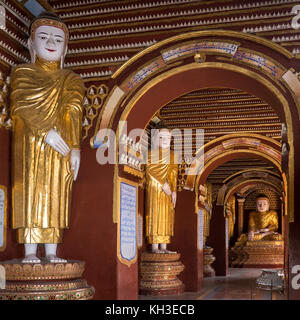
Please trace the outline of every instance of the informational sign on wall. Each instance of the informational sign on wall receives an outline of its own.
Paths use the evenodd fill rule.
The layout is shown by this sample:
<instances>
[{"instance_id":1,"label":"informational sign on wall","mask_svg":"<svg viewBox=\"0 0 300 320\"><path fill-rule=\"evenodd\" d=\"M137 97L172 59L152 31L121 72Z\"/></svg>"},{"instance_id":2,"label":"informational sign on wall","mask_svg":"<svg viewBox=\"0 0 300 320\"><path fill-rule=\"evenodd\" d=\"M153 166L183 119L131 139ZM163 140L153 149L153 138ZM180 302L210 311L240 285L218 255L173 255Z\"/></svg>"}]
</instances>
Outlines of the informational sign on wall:
<instances>
[{"instance_id":1,"label":"informational sign on wall","mask_svg":"<svg viewBox=\"0 0 300 320\"><path fill-rule=\"evenodd\" d=\"M226 245L226 249L228 249L229 241L229 225L227 217L225 220L225 237Z\"/></svg>"},{"instance_id":2,"label":"informational sign on wall","mask_svg":"<svg viewBox=\"0 0 300 320\"><path fill-rule=\"evenodd\" d=\"M203 250L203 226L204 228L203 223L203 210L199 210L198 213L198 248L199 250Z\"/></svg>"},{"instance_id":3,"label":"informational sign on wall","mask_svg":"<svg viewBox=\"0 0 300 320\"><path fill-rule=\"evenodd\" d=\"M134 262L135 262L137 254L137 207L138 203L137 198L137 186L129 181L124 181L120 181L119 204L119 253L118 255L121 262L129 265Z\"/></svg>"},{"instance_id":4,"label":"informational sign on wall","mask_svg":"<svg viewBox=\"0 0 300 320\"><path fill-rule=\"evenodd\" d=\"M5 272L6 274L4 266L0 265L0 289L5 289L6 287L6 279Z\"/></svg>"},{"instance_id":5,"label":"informational sign on wall","mask_svg":"<svg viewBox=\"0 0 300 320\"><path fill-rule=\"evenodd\" d=\"M2 251L5 249L6 245L6 208L7 202L6 187L0 185L0 251Z\"/></svg>"}]
</instances>

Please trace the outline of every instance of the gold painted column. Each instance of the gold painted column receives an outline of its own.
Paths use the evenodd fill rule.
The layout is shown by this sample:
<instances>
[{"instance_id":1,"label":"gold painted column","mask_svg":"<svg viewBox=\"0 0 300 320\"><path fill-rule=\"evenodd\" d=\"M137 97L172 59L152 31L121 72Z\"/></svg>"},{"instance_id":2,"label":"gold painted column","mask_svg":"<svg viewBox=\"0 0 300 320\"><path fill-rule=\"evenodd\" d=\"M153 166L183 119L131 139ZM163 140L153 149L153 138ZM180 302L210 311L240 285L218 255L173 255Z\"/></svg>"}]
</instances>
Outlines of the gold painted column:
<instances>
[{"instance_id":1,"label":"gold painted column","mask_svg":"<svg viewBox=\"0 0 300 320\"><path fill-rule=\"evenodd\" d=\"M238 236L239 236L243 233L244 217L244 206L245 198L239 198L237 199L238 203Z\"/></svg>"},{"instance_id":2,"label":"gold painted column","mask_svg":"<svg viewBox=\"0 0 300 320\"><path fill-rule=\"evenodd\" d=\"M283 237L284 239L285 237L285 231L286 227L285 224L285 211L284 200L284 196L282 196L280 197L281 203L281 230L282 228L281 233Z\"/></svg>"}]
</instances>

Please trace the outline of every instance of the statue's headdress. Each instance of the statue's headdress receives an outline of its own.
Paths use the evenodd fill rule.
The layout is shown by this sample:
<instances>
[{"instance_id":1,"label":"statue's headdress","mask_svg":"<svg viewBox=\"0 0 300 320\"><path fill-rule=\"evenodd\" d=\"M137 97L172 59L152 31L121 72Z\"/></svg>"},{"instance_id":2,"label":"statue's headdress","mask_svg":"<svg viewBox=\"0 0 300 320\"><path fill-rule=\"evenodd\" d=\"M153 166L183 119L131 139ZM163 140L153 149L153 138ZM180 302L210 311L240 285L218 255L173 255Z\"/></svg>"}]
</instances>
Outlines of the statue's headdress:
<instances>
[{"instance_id":1,"label":"statue's headdress","mask_svg":"<svg viewBox=\"0 0 300 320\"><path fill-rule=\"evenodd\" d=\"M63 30L65 34L66 42L66 44L69 37L69 33L68 29L66 25L61 19L59 16L54 13L46 11L44 11L35 18L34 18L29 27L29 35L33 40L35 31L39 26L47 25L59 28Z\"/></svg>"},{"instance_id":2,"label":"statue's headdress","mask_svg":"<svg viewBox=\"0 0 300 320\"><path fill-rule=\"evenodd\" d=\"M167 132L171 133L171 130L168 128L166 126L162 120L154 126L151 130L151 131L154 130L154 132L151 132L151 138L152 146L158 145L158 138L160 132L161 134L161 131L169 131Z\"/></svg>"}]
</instances>

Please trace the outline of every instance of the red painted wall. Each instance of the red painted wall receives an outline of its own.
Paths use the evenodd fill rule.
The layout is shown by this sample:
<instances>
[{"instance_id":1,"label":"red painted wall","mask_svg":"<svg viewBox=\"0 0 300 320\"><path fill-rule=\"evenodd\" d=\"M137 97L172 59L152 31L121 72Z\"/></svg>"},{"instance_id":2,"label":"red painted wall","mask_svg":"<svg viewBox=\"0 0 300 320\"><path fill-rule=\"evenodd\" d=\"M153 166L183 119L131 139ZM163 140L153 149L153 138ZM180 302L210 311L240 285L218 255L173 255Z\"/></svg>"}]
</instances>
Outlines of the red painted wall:
<instances>
[{"instance_id":1,"label":"red painted wall","mask_svg":"<svg viewBox=\"0 0 300 320\"><path fill-rule=\"evenodd\" d=\"M212 210L212 216L210 226L210 234L208 238L207 245L212 247L214 250L214 255L216 259L212 265L212 266L216 272L216 276L226 276L228 272L228 262L229 264L228 255L228 250L226 247L225 225L224 208L223 206L215 205L214 203Z\"/></svg>"},{"instance_id":2,"label":"red painted wall","mask_svg":"<svg viewBox=\"0 0 300 320\"><path fill-rule=\"evenodd\" d=\"M170 246L171 250L178 251L181 255L181 260L185 267L184 271L179 276L180 280L184 283L186 291L198 291L202 289L203 273L203 250L198 250L197 245L197 226L198 228L197 220L198 216L195 212L195 193L190 191L183 190L183 191L177 193L177 200L175 212L175 216L174 237L172 238L172 242Z\"/></svg>"}]
</instances>

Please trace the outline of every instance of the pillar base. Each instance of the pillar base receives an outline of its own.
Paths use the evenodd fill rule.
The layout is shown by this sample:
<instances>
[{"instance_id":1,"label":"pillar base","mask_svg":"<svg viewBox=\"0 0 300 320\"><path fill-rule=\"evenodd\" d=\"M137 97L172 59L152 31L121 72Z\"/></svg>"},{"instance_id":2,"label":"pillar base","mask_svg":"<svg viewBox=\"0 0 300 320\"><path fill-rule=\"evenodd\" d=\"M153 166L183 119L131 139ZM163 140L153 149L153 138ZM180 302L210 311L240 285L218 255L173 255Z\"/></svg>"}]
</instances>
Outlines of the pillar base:
<instances>
[{"instance_id":1,"label":"pillar base","mask_svg":"<svg viewBox=\"0 0 300 320\"><path fill-rule=\"evenodd\" d=\"M0 265L5 268L5 276L6 280L5 289L0 289L0 300L88 300L93 298L95 291L93 287L89 286L85 280L81 278L86 264L82 261L70 260L66 263L50 263L45 260L37 264L22 263L20 259L15 259L13 260L0 262Z\"/></svg>"},{"instance_id":2,"label":"pillar base","mask_svg":"<svg viewBox=\"0 0 300 320\"><path fill-rule=\"evenodd\" d=\"M215 275L215 271L212 267L211 265L215 260L216 259L212 253L213 252L213 248L209 247L204 247L203 250L203 276L206 277L214 277Z\"/></svg>"},{"instance_id":3,"label":"pillar base","mask_svg":"<svg viewBox=\"0 0 300 320\"><path fill-rule=\"evenodd\" d=\"M174 253L170 254L166 253L152 253L144 252L141 256L141 264L140 268L141 276L139 291L141 295L151 295L155 296L160 295L178 295L184 292L184 284L176 276L184 270L184 266L179 259L180 259L180 254Z\"/></svg>"},{"instance_id":4,"label":"pillar base","mask_svg":"<svg viewBox=\"0 0 300 320\"><path fill-rule=\"evenodd\" d=\"M257 268L283 268L284 262L284 241L265 241L261 240L257 241L236 242L235 246L231 250L233 251L235 258L232 262L232 267Z\"/></svg>"}]
</instances>

